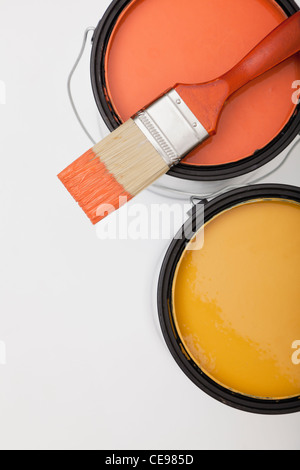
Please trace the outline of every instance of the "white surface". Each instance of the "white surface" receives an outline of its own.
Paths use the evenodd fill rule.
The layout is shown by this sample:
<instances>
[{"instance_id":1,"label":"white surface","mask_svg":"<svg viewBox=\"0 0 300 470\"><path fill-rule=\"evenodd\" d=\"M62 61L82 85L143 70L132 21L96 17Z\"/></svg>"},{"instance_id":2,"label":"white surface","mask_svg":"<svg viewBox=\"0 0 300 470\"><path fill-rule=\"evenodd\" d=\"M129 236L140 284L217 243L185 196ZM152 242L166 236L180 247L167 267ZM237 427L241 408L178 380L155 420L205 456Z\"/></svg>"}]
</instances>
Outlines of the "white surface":
<instances>
[{"instance_id":1,"label":"white surface","mask_svg":"<svg viewBox=\"0 0 300 470\"><path fill-rule=\"evenodd\" d=\"M85 26L96 25L110 0L54 0L50 2L11 0L0 0L0 80L5 81L7 89L7 105L0 105L0 130L1 171L0 182L1 257L0 286L0 362L4 362L3 341L6 347L6 365L0 365L0 449L299 449L300 415L272 417L247 414L227 407L210 398L192 384L180 370L165 347L156 324L153 293L153 279L168 243L164 241L99 241L96 232L56 178L56 174L90 146L73 116L66 93L66 78L79 49ZM295 155L275 181L299 184L299 155ZM147 204L158 197L147 191L139 199ZM81 99L87 96L84 89Z\"/></svg>"}]
</instances>

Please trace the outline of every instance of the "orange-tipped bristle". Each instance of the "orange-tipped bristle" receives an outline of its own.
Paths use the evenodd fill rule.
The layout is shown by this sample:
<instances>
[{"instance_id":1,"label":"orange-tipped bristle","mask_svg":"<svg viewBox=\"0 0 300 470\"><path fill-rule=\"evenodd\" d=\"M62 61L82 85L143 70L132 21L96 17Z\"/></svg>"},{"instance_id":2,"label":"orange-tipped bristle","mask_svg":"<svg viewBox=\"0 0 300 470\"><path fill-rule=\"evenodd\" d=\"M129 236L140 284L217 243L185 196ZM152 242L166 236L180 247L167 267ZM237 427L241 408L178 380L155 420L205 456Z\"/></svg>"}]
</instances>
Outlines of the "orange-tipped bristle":
<instances>
[{"instance_id":1,"label":"orange-tipped bristle","mask_svg":"<svg viewBox=\"0 0 300 470\"><path fill-rule=\"evenodd\" d=\"M134 122L130 119L61 172L58 177L89 218L93 224L95 224L130 200L168 171L169 167L145 135Z\"/></svg>"},{"instance_id":2,"label":"orange-tipped bristle","mask_svg":"<svg viewBox=\"0 0 300 470\"><path fill-rule=\"evenodd\" d=\"M90 219L93 224L97 223L108 214L103 212L105 204L113 207L116 211L120 206L120 197L125 202L130 200L133 196L127 192L124 188L107 169L105 165L94 152L92 148L84 154L59 174L58 177L72 196ZM109 213L109 206L107 210Z\"/></svg>"}]
</instances>

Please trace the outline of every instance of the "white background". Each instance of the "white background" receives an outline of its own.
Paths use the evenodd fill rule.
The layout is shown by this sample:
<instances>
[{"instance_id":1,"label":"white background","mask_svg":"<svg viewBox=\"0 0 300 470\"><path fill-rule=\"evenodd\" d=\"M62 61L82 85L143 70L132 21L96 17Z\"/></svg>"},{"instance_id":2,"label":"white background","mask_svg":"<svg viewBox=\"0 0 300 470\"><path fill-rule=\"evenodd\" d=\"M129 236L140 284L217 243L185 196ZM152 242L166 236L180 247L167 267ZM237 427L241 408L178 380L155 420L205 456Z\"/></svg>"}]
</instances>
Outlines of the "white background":
<instances>
[{"instance_id":1,"label":"white background","mask_svg":"<svg viewBox=\"0 0 300 470\"><path fill-rule=\"evenodd\" d=\"M71 198L56 177L57 173L90 147L90 143L78 126L67 98L66 79L80 48L84 29L91 25L96 26L110 0L55 0L44 2L36 0L0 0L0 80L5 81L7 89L7 105L0 105L0 140L1 162L0 187L0 340L6 343L7 365L0 365L0 449L11 449L291 449L300 449L300 414L278 417L247 414L225 406L207 396L187 379L173 360L162 339L157 325L155 306L155 278L169 241L100 241L97 232ZM74 81L83 115L90 121L91 131L97 132L96 111L89 88L88 54L81 66L86 78L79 88L78 79ZM295 155L284 170L271 180L299 185L299 156ZM147 190L139 199L146 204L160 199Z\"/></svg>"}]
</instances>

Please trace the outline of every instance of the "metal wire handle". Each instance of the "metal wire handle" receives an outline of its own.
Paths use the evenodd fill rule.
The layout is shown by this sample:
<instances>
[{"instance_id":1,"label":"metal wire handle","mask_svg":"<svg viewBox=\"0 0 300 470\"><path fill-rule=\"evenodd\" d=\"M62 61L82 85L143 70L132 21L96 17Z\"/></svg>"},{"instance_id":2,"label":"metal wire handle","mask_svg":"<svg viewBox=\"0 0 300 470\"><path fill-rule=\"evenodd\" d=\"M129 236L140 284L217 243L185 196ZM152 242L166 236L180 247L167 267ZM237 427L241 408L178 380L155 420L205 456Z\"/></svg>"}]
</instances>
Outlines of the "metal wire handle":
<instances>
[{"instance_id":1,"label":"metal wire handle","mask_svg":"<svg viewBox=\"0 0 300 470\"><path fill-rule=\"evenodd\" d=\"M73 110L76 117L81 127L87 136L95 146L96 142L91 135L85 126L80 116L75 104L71 88L72 79L77 68L80 62L86 47L88 35L90 31L95 31L95 27L88 27L85 31L82 46L78 57L69 75L67 85L69 99Z\"/></svg>"}]
</instances>

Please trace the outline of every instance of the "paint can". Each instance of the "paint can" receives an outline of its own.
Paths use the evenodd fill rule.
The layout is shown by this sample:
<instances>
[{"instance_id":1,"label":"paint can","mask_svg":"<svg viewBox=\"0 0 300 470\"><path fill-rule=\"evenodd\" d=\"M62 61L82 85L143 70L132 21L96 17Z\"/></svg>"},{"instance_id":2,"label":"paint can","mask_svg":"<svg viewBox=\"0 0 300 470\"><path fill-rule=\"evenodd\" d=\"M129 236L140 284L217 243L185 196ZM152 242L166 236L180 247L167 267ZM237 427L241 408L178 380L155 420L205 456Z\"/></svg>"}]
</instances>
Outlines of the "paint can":
<instances>
[{"instance_id":1,"label":"paint can","mask_svg":"<svg viewBox=\"0 0 300 470\"><path fill-rule=\"evenodd\" d=\"M289 202L300 205L300 191L298 187L276 184L266 184L264 185L252 185L247 188L240 188L226 193L205 204L204 209L204 219L197 219L197 210L203 211L202 206L196 206L184 229L180 231L180 236L176 236L171 243L165 256L160 272L157 290L157 305L160 325L164 339L173 357L181 369L192 382L210 396L227 405L245 411L260 414L286 414L300 411L300 395L282 399L274 398L257 397L240 392L222 384L206 373L199 365L191 353L189 348L183 340L176 323L173 290L177 269L188 244L196 232L203 226L213 220L220 214L238 207L244 207L251 202L272 200ZM286 351L292 362L292 340ZM282 271L282 282L286 281L285 277L291 274L286 271ZM298 365L291 365L299 379ZM230 360L226 365L229 369L234 366ZM278 338L283 338L279 327ZM281 230L279 219L278 221L278 230ZM293 334L297 335L297 328L294 329ZM247 373L247 365L245 361L244 368ZM240 240L239 245L243 246L243 240ZM257 280L261 274L257 271ZM273 254L276 260L276 249ZM238 251L241 246L236 246ZM280 289L280 284L275 290ZM300 248L296 245L296 250Z\"/></svg>"},{"instance_id":2,"label":"paint can","mask_svg":"<svg viewBox=\"0 0 300 470\"><path fill-rule=\"evenodd\" d=\"M207 196L214 191L230 186L232 181L243 184L262 172L274 167L278 162L276 157L280 158L293 142L300 132L300 104L294 110L288 121L269 142L261 148L239 159L224 164L200 165L182 163L171 169L169 173L161 179L159 187L178 190L178 193L193 194L200 193ZM111 94L111 88L108 82L109 54L117 25L123 27L126 21L130 21L130 12L134 13L137 9L138 4L147 2L147 0L114 0L109 7L94 32L91 59L91 74L92 86L96 103L103 119L110 131L114 130L123 122L114 102L114 98ZM279 8L283 14L289 16L296 12L299 8L293 0L271 0L275 13ZM149 37L149 42L159 26L154 22L152 31L145 30L144 35ZM159 16L168 15L168 11L162 9ZM156 48L155 53L147 50L146 54L160 54ZM143 81L142 70L138 80ZM180 28L186 28L187 24L181 24ZM123 40L122 49L127 48ZM130 101L130 93L125 100ZM292 80L290 93L292 97ZM120 76L123 71L120 67ZM139 38L134 38L136 43ZM165 25L168 19L166 16ZM152 61L155 63L155 56ZM162 18L160 23L164 23Z\"/></svg>"},{"instance_id":3,"label":"paint can","mask_svg":"<svg viewBox=\"0 0 300 470\"><path fill-rule=\"evenodd\" d=\"M300 204L300 192L298 188L281 185L270 185L248 186L231 191L230 187L257 182L257 175L267 173L281 165L300 132L300 105L298 104L285 124L267 144L241 159L223 164L209 165L201 165L181 164L175 167L154 186L159 191L165 191L173 198L182 194L184 199L191 195L214 197L211 201L205 203L204 218L205 223L220 213L252 199L265 198L273 198L293 201ZM161 331L172 355L182 370L195 384L209 395L227 405L249 412L265 414L284 414L300 411L299 396L286 399L264 399L239 393L223 386L204 373L189 355L176 330L172 309L172 291L175 271L181 256L190 239L189 233L183 237L172 241L161 268L157 291L157 304ZM107 70L109 46L117 24L126 20L126 13L133 4L151 0L114 0L94 31L90 69L93 90L96 103L104 122L111 132L123 123L110 94L107 79ZM266 0L289 16L300 9L293 0ZM196 215L199 204L188 221L192 232L198 228ZM217 196L218 192L222 193L225 189L226 193Z\"/></svg>"}]
</instances>

